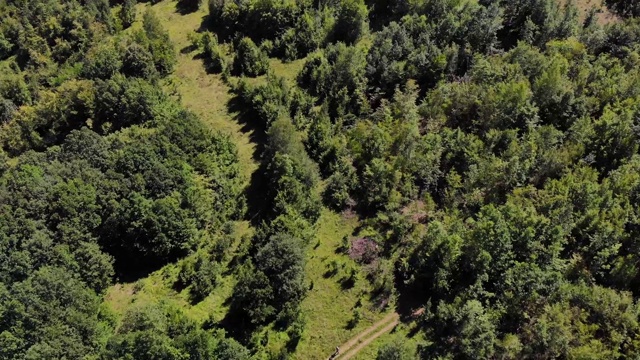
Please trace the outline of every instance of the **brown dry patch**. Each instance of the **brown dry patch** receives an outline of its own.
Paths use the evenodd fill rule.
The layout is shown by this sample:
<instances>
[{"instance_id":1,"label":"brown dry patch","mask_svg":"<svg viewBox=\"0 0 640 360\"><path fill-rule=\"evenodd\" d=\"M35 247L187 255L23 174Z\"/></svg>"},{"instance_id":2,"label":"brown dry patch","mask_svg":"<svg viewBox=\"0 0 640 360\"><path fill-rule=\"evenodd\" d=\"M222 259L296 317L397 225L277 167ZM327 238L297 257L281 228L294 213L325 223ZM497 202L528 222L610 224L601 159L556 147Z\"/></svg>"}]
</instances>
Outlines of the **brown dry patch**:
<instances>
[{"instance_id":1,"label":"brown dry patch","mask_svg":"<svg viewBox=\"0 0 640 360\"><path fill-rule=\"evenodd\" d=\"M401 214L405 216L410 217L414 222L421 223L425 221L428 216L428 214L425 203L419 199L408 204L401 209Z\"/></svg>"},{"instance_id":2,"label":"brown dry patch","mask_svg":"<svg viewBox=\"0 0 640 360\"><path fill-rule=\"evenodd\" d=\"M607 9L602 0L574 0L575 5L578 7L580 20L583 21L586 17L589 12L592 8L596 8L598 11L597 16L597 20L598 24L603 25L614 23L620 21L619 17ZM568 3L569 0L559 0L564 4Z\"/></svg>"}]
</instances>

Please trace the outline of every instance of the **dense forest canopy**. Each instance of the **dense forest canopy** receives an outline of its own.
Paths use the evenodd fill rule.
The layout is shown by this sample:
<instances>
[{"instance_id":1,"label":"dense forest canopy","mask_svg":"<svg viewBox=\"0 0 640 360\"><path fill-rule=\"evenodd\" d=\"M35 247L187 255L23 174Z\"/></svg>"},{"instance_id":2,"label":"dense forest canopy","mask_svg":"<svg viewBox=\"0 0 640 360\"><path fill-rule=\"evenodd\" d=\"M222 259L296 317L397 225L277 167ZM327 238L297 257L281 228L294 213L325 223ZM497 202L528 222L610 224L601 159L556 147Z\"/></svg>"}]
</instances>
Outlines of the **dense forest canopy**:
<instances>
[{"instance_id":1,"label":"dense forest canopy","mask_svg":"<svg viewBox=\"0 0 640 360\"><path fill-rule=\"evenodd\" d=\"M640 357L640 17L639 2L606 0L604 9L584 9L584 2L548 0L209 0L179 0L176 13L207 12L199 32L188 35L205 69L227 83L240 116L255 131L260 165L247 189L234 138L205 124L171 92L172 74L181 56L151 4L97 0L0 0L0 321L0 359L269 359L295 357L297 344L305 335L305 318L301 305L312 286L305 274L309 251L314 245L318 221L325 208L358 218L359 226L337 251L359 263L340 284L347 292L361 273L371 285L368 295L379 311L393 306L412 328L411 341L401 339L379 348L377 359L486 359L552 358L616 359ZM192 303L199 303L217 290L222 273L234 277L225 320L197 322L169 303L135 304L120 319L102 302L107 289L118 281L132 281L169 264L179 264L174 291L188 290ZM301 64L293 81L277 76L273 70L274 59ZM288 345L275 355L265 344L265 331L281 332ZM235 245L233 221L248 218L253 231ZM613 20L603 25L602 10Z\"/></svg>"}]
</instances>

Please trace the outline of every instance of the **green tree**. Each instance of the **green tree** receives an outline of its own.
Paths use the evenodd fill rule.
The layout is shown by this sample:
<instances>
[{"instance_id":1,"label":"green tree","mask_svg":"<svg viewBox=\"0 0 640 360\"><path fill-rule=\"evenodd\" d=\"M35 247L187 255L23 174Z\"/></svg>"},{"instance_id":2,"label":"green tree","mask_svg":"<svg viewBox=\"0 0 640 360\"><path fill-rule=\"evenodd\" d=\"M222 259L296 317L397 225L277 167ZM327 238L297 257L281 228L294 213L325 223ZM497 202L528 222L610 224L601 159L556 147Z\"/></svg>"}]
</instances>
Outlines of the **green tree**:
<instances>
[{"instance_id":1,"label":"green tree","mask_svg":"<svg viewBox=\"0 0 640 360\"><path fill-rule=\"evenodd\" d=\"M339 6L337 10L336 22L333 31L334 32L333 36L335 40L344 42L348 44L353 44L359 40L368 30L368 9L362 0L347 0L339 2Z\"/></svg>"},{"instance_id":2,"label":"green tree","mask_svg":"<svg viewBox=\"0 0 640 360\"><path fill-rule=\"evenodd\" d=\"M262 271L269 280L271 287L274 291L273 307L280 317L287 315L285 312L292 308L297 308L300 304L306 292L306 285L304 281L304 265L305 257L302 248L303 245L302 240L283 234L272 235L267 241L266 244L259 249L255 255L256 267Z\"/></svg>"},{"instance_id":3,"label":"green tree","mask_svg":"<svg viewBox=\"0 0 640 360\"><path fill-rule=\"evenodd\" d=\"M481 303L475 300L471 300L463 303L454 304L450 305L440 304L437 309L436 317L439 324L434 326L435 331L439 332L438 336L452 336L451 347L439 349L445 354L452 353L463 359L473 359L479 357L485 358L493 356L496 339L495 326L492 322Z\"/></svg>"},{"instance_id":4,"label":"green tree","mask_svg":"<svg viewBox=\"0 0 640 360\"><path fill-rule=\"evenodd\" d=\"M236 47L236 53L234 58L233 67L235 73L239 75L244 75L254 77L262 75L266 73L269 67L268 58L267 54L257 47L253 41L249 38L245 37L240 40Z\"/></svg>"},{"instance_id":5,"label":"green tree","mask_svg":"<svg viewBox=\"0 0 640 360\"><path fill-rule=\"evenodd\" d=\"M82 69L82 75L89 79L106 79L110 78L122 69L122 56L116 46L110 42L106 41L107 42L102 42L91 48L89 50L85 56ZM130 62L133 59L129 59Z\"/></svg>"},{"instance_id":6,"label":"green tree","mask_svg":"<svg viewBox=\"0 0 640 360\"><path fill-rule=\"evenodd\" d=\"M402 343L403 339L395 339L395 341L389 342L383 345L378 351L376 356L376 360L411 360L416 359L416 357L411 349L407 345Z\"/></svg>"},{"instance_id":7,"label":"green tree","mask_svg":"<svg viewBox=\"0 0 640 360\"><path fill-rule=\"evenodd\" d=\"M95 354L96 350L95 345L98 338L98 323L97 314L99 298L71 273L59 267L43 267L23 282L15 283L11 289L12 302L3 299L4 320L0 326L2 333L19 337L23 341L13 342L19 346L11 357L24 357L30 359L43 358L82 357L88 354ZM24 333L32 334L25 338Z\"/></svg>"},{"instance_id":8,"label":"green tree","mask_svg":"<svg viewBox=\"0 0 640 360\"><path fill-rule=\"evenodd\" d=\"M125 50L122 61L122 72L124 75L138 77L149 80L155 78L153 77L157 74L154 62L153 55L144 47L136 43L131 43Z\"/></svg>"},{"instance_id":9,"label":"green tree","mask_svg":"<svg viewBox=\"0 0 640 360\"><path fill-rule=\"evenodd\" d=\"M218 43L217 35L207 32L202 36L202 43L204 55L207 57L208 65L208 69L214 73L223 73L227 68L227 61L223 52Z\"/></svg>"},{"instance_id":10,"label":"green tree","mask_svg":"<svg viewBox=\"0 0 640 360\"><path fill-rule=\"evenodd\" d=\"M128 28L135 22L136 18L136 9L135 11L136 0L125 0L123 3L119 13L119 17L122 24L123 28Z\"/></svg>"},{"instance_id":11,"label":"green tree","mask_svg":"<svg viewBox=\"0 0 640 360\"><path fill-rule=\"evenodd\" d=\"M154 63L157 70L161 75L166 75L172 72L177 61L176 51L167 31L163 28L162 24L155 13L150 9L148 9L143 16L143 28L146 39L141 40L143 46L146 46L153 56Z\"/></svg>"}]
</instances>

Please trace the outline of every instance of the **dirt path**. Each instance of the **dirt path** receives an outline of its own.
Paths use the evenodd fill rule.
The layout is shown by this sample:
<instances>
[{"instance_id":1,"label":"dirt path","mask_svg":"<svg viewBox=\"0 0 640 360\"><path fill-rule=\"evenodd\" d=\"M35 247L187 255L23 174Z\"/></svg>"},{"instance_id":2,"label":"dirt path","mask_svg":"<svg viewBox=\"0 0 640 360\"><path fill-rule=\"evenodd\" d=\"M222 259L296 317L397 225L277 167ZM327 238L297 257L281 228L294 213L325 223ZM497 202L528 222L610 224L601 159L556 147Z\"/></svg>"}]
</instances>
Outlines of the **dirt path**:
<instances>
[{"instance_id":1,"label":"dirt path","mask_svg":"<svg viewBox=\"0 0 640 360\"><path fill-rule=\"evenodd\" d=\"M339 357L340 360L345 360L350 359L354 356L361 350L379 337L386 333L391 331L399 322L399 318L395 318L393 321L367 339L362 342L357 346L343 356Z\"/></svg>"},{"instance_id":2,"label":"dirt path","mask_svg":"<svg viewBox=\"0 0 640 360\"><path fill-rule=\"evenodd\" d=\"M344 360L349 359L356 355L360 350L385 333L392 330L399 322L399 315L396 313L391 313L351 339L340 346L340 355L335 359ZM388 324L370 336L368 335L386 324Z\"/></svg>"}]
</instances>

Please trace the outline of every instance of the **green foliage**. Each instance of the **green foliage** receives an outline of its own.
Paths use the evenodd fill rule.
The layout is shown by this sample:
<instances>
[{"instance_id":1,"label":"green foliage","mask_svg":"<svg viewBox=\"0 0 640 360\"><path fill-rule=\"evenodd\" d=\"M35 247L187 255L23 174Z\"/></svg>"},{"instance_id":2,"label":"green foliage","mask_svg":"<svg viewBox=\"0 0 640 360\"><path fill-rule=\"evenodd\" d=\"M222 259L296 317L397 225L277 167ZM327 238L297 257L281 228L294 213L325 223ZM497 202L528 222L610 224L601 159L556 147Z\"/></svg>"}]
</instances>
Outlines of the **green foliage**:
<instances>
[{"instance_id":1,"label":"green foliage","mask_svg":"<svg viewBox=\"0 0 640 360\"><path fill-rule=\"evenodd\" d=\"M227 62L225 55L222 50L218 43L217 36L209 32L207 32L202 36L201 40L204 56L205 54L208 64L208 70L214 73L222 73L226 71L228 67Z\"/></svg>"},{"instance_id":2,"label":"green foliage","mask_svg":"<svg viewBox=\"0 0 640 360\"><path fill-rule=\"evenodd\" d=\"M163 100L164 96L159 90L149 83L141 79L131 78L127 78L121 75L118 75L105 81L99 81L96 85L95 110L93 127L97 130L106 131L116 130L129 125L133 124L133 121L144 123L155 118L158 107Z\"/></svg>"},{"instance_id":3,"label":"green foliage","mask_svg":"<svg viewBox=\"0 0 640 360\"><path fill-rule=\"evenodd\" d=\"M16 106L27 105L31 104L32 100L32 95L30 90L25 81L24 77L19 74L10 74L3 77L0 83L0 95L5 99L9 100L15 104Z\"/></svg>"},{"instance_id":4,"label":"green foliage","mask_svg":"<svg viewBox=\"0 0 640 360\"><path fill-rule=\"evenodd\" d=\"M3 320L1 325L3 342L2 356L8 358L51 358L74 357L80 358L88 354L95 354L95 345L99 335L97 314L99 298L69 271L58 267L43 267L22 281L0 288L3 313Z\"/></svg>"},{"instance_id":5,"label":"green foliage","mask_svg":"<svg viewBox=\"0 0 640 360\"><path fill-rule=\"evenodd\" d=\"M0 309L0 357L22 359L59 358L213 358L223 336L196 329L184 333L170 329L138 328L125 323L113 337L114 325L97 305L115 277L148 271L201 246L204 229L214 236L224 224L244 211L235 147L226 136L211 133L196 117L168 99L156 81L169 72L175 62L173 48L158 19L147 13L143 31L111 38L108 31L116 31L107 2L94 0L83 2L43 2L33 6L21 3L1 4L2 12L9 15L1 21L0 32L11 44L10 54L17 59L5 62L0 81L2 119L0 161ZM219 270L214 262L195 262L192 291L202 297L212 290ZM134 317L133 322L145 327L143 319Z\"/></svg>"},{"instance_id":6,"label":"green foliage","mask_svg":"<svg viewBox=\"0 0 640 360\"><path fill-rule=\"evenodd\" d=\"M16 54L19 65L36 68L46 67L53 62L62 64L68 60L77 61L74 57L87 50L91 44L91 40L100 33L99 27L104 27L108 30L112 30L112 18L108 4L104 1L95 0L86 2L70 1L66 2L48 1L41 2L36 6L23 2L12 2L1 5L3 14L7 14L0 23L2 49L2 59ZM91 26L98 23L101 26Z\"/></svg>"},{"instance_id":7,"label":"green foliage","mask_svg":"<svg viewBox=\"0 0 640 360\"><path fill-rule=\"evenodd\" d=\"M376 356L376 360L411 360L416 358L411 349L407 345L403 344L401 339L394 339L394 341L384 344L378 351Z\"/></svg>"},{"instance_id":8,"label":"green foliage","mask_svg":"<svg viewBox=\"0 0 640 360\"><path fill-rule=\"evenodd\" d=\"M10 100L4 98L0 100L0 123L6 123L10 121L17 110L17 106Z\"/></svg>"},{"instance_id":9,"label":"green foliage","mask_svg":"<svg viewBox=\"0 0 640 360\"><path fill-rule=\"evenodd\" d=\"M607 7L619 15L625 17L634 17L640 15L640 3L634 0L625 1L615 0L606 0L605 2Z\"/></svg>"},{"instance_id":10,"label":"green foliage","mask_svg":"<svg viewBox=\"0 0 640 360\"><path fill-rule=\"evenodd\" d=\"M256 46L254 42L249 38L244 37L240 40L236 47L236 52L233 64L233 70L235 74L253 77L259 76L264 74L268 71L269 67L268 57L266 53Z\"/></svg>"},{"instance_id":11,"label":"green foliage","mask_svg":"<svg viewBox=\"0 0 640 360\"><path fill-rule=\"evenodd\" d=\"M445 305L438 306L436 312L434 321L438 324L435 328L439 332L438 336L449 336L451 340L451 347L436 351L448 352L457 354L461 359L471 359L479 357L490 357L494 354L495 330L490 318L486 313L481 303L475 300L471 300L463 304Z\"/></svg>"},{"instance_id":12,"label":"green foliage","mask_svg":"<svg viewBox=\"0 0 640 360\"><path fill-rule=\"evenodd\" d=\"M135 8L136 0L125 0L122 5L120 9L119 16L120 21L124 29L128 28L135 22L136 18L136 12Z\"/></svg>"},{"instance_id":13,"label":"green foliage","mask_svg":"<svg viewBox=\"0 0 640 360\"><path fill-rule=\"evenodd\" d=\"M243 321L247 321L254 327L266 324L275 320L280 326L294 324L299 320L300 304L308 288L304 280L305 247L311 237L312 227L320 215L320 201L315 188L319 178L317 168L306 153L298 132L287 117L281 117L270 125L267 135L268 139L263 156L265 160L264 176L268 184L265 209L262 219L263 223L253 240L251 256L252 261L242 269L234 290L232 310ZM251 332L251 327L240 330Z\"/></svg>"},{"instance_id":14,"label":"green foliage","mask_svg":"<svg viewBox=\"0 0 640 360\"><path fill-rule=\"evenodd\" d=\"M335 40L344 42L347 44L353 44L359 40L368 30L368 25L367 21L368 15L368 10L363 0L347 0L339 2L339 6L336 11L337 13L332 36Z\"/></svg>"},{"instance_id":15,"label":"green foliage","mask_svg":"<svg viewBox=\"0 0 640 360\"><path fill-rule=\"evenodd\" d=\"M539 46L543 46L547 42L554 39L563 39L574 35L577 27L578 13L574 3L570 1L565 7L556 1L550 0L521 1L501 1L501 4L504 8L504 20L505 28L503 29L502 40L507 46L515 44L517 40L525 41Z\"/></svg>"},{"instance_id":16,"label":"green foliage","mask_svg":"<svg viewBox=\"0 0 640 360\"><path fill-rule=\"evenodd\" d=\"M310 94L317 97L322 101L326 101L331 117L343 116L349 113L357 115L368 113L369 105L366 95L366 55L360 48L347 46L339 42L338 46L330 46L322 53L311 56L306 62L298 77L298 82L300 86L308 90Z\"/></svg>"},{"instance_id":17,"label":"green foliage","mask_svg":"<svg viewBox=\"0 0 640 360\"><path fill-rule=\"evenodd\" d=\"M285 60L294 60L303 57L312 52L318 49L326 43L329 38L332 27L333 14L327 9L323 11L306 11L300 15L294 26L285 31L275 42L276 54Z\"/></svg>"},{"instance_id":18,"label":"green foliage","mask_svg":"<svg viewBox=\"0 0 640 360\"><path fill-rule=\"evenodd\" d=\"M156 68L154 62L153 55L144 47L136 43L132 43L125 49L122 60L122 74L134 77L138 77L149 80L153 78L156 74Z\"/></svg>"},{"instance_id":19,"label":"green foliage","mask_svg":"<svg viewBox=\"0 0 640 360\"><path fill-rule=\"evenodd\" d=\"M227 338L220 341L217 350L214 352L218 359L223 360L249 360L251 357L249 351L239 343L235 340L231 338Z\"/></svg>"},{"instance_id":20,"label":"green foliage","mask_svg":"<svg viewBox=\"0 0 640 360\"><path fill-rule=\"evenodd\" d=\"M179 310L166 306L138 306L127 313L125 319L115 335L109 338L105 349L101 355L105 359L123 359L136 358L159 359L203 359L248 359L248 351L232 339L225 339L223 333L207 331L200 329Z\"/></svg>"},{"instance_id":21,"label":"green foliage","mask_svg":"<svg viewBox=\"0 0 640 360\"><path fill-rule=\"evenodd\" d=\"M273 291L273 307L278 317L282 318L290 315L288 312L298 307L306 291L306 286L304 282L304 263L305 259L300 240L287 235L275 235L269 238L265 245L259 248L254 258L256 262L256 268L263 273L269 279L269 283Z\"/></svg>"},{"instance_id":22,"label":"green foliage","mask_svg":"<svg viewBox=\"0 0 640 360\"><path fill-rule=\"evenodd\" d=\"M295 2L279 0L264 2L254 1L238 2L223 0L209 0L209 11L212 28L226 40L238 33L258 41L265 39L275 40L295 24L299 17L307 10L311 11L311 4L305 1Z\"/></svg>"},{"instance_id":23,"label":"green foliage","mask_svg":"<svg viewBox=\"0 0 640 360\"><path fill-rule=\"evenodd\" d=\"M144 33L138 33L137 38L137 42L146 47L153 57L153 61L158 72L163 76L172 72L177 61L176 52L168 34L153 11L150 9L143 15L143 25Z\"/></svg>"},{"instance_id":24,"label":"green foliage","mask_svg":"<svg viewBox=\"0 0 640 360\"><path fill-rule=\"evenodd\" d=\"M197 302L203 299L213 291L218 282L218 277L220 274L220 265L211 260L207 255L200 255L192 262L183 263L179 276L179 280L183 286L191 285L190 292L192 299Z\"/></svg>"},{"instance_id":25,"label":"green foliage","mask_svg":"<svg viewBox=\"0 0 640 360\"><path fill-rule=\"evenodd\" d=\"M638 358L638 325L640 169L638 130L640 27L634 2L607 1L611 9L625 18L600 28L592 11L580 27L575 5L552 0L490 1L435 0L415 1L209 1L211 31L193 38L211 72L223 73L237 96L228 106L252 126L261 158L250 208L254 235L244 237L233 263L244 263L238 270L224 268L236 247L228 228L245 210L240 166L232 136L216 134L162 91L178 57L159 17L147 10L141 28L120 32L135 21L135 1L125 1L116 14L106 0L1 2L0 39L0 323L0 358L207 359L261 358L288 339L287 351L305 343L305 262L310 242L327 247L314 237L321 210L320 193L328 207L357 212L358 236L376 245L375 255L345 268L341 284L347 293L366 273L374 300L384 307L392 298L401 307L423 307L416 325L422 358ZM222 285L233 289L229 312L219 324L252 352L219 331L205 330L168 304L134 305L118 325L98 305L114 277L130 278L177 260L181 267L177 278L196 304ZM296 84L272 74L263 79L232 79L229 74L254 77L270 72L268 54L288 61L306 57ZM380 359L414 358L411 349L390 344L378 350ZM180 1L179 10L197 10L199 1ZM217 293L193 308L196 313L218 299ZM327 259L329 278L340 268L336 259ZM353 327L365 318L359 306L350 321ZM229 42L235 43L235 62L227 65ZM292 65L274 64L274 71L289 74ZM175 271L162 273L174 282Z\"/></svg>"},{"instance_id":26,"label":"green foliage","mask_svg":"<svg viewBox=\"0 0 640 360\"><path fill-rule=\"evenodd\" d=\"M266 175L269 180L269 190L266 196L268 200L267 210L270 218L274 219L283 214L296 214L313 223L318 219L320 210L318 196L313 194L314 189L318 181L318 171L316 166L308 157L295 129L289 120L283 117L274 122L268 131L269 141L265 150L265 156L269 161L266 171Z\"/></svg>"},{"instance_id":27,"label":"green foliage","mask_svg":"<svg viewBox=\"0 0 640 360\"><path fill-rule=\"evenodd\" d=\"M118 48L110 42L102 42L90 48L85 56L82 69L82 76L88 79L109 79L121 70L122 66L122 56Z\"/></svg>"}]
</instances>

